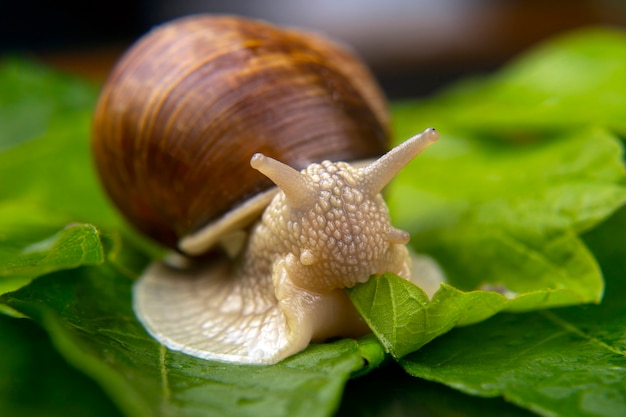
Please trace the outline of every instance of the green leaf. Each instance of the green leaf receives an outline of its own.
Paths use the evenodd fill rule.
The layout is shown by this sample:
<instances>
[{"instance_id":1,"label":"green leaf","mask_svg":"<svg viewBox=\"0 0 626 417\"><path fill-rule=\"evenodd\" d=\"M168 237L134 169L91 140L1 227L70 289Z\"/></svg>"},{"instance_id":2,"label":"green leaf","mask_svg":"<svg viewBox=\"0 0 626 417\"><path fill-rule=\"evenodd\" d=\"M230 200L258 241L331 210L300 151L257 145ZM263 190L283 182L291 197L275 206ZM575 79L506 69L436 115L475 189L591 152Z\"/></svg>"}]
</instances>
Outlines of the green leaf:
<instances>
[{"instance_id":1,"label":"green leaf","mask_svg":"<svg viewBox=\"0 0 626 417\"><path fill-rule=\"evenodd\" d=\"M55 120L59 115L74 114L80 114L92 108L95 102L96 92L95 88L75 78L58 74L40 66L23 61L13 60L7 60L0 67L0 119L0 151L45 135L49 128L57 124Z\"/></svg>"},{"instance_id":2,"label":"green leaf","mask_svg":"<svg viewBox=\"0 0 626 417\"><path fill-rule=\"evenodd\" d=\"M49 207L54 204L53 209L76 221L87 222L96 222L100 225L118 225L118 217L104 196L94 173L89 152L89 128L90 112L85 111L56 117L53 124L44 134L21 145L0 153L0 199L13 199Z\"/></svg>"},{"instance_id":3,"label":"green leaf","mask_svg":"<svg viewBox=\"0 0 626 417\"><path fill-rule=\"evenodd\" d=\"M502 395L508 400L544 415L577 416L623 416L626 412L626 390L623 381L626 376L626 362L624 358L623 345L605 343L598 335L607 332L624 332L624 311L611 311L619 317L598 314L594 308L587 312L596 320L607 320L597 327L586 321L581 322L571 311L557 312L552 311L525 315L500 315L477 327L470 327L456 330L426 346L420 351L408 356L402 363L409 373L420 378L440 382L473 395L492 396Z\"/></svg>"},{"instance_id":4,"label":"green leaf","mask_svg":"<svg viewBox=\"0 0 626 417\"><path fill-rule=\"evenodd\" d=\"M93 86L33 64L21 61L10 61L0 66L0 120L0 196L0 200L16 200L13 205L40 206L42 212L35 217L53 217L57 227L60 219L66 224L72 222L90 223L102 228L126 229L120 217L104 195L92 162L90 147L90 134L92 110L97 96L97 89ZM10 223L10 219L3 219L3 223ZM43 213L49 210L52 214Z\"/></svg>"},{"instance_id":5,"label":"green leaf","mask_svg":"<svg viewBox=\"0 0 626 417\"><path fill-rule=\"evenodd\" d=\"M528 417L537 415L506 402L500 398L481 398L464 394L443 385L414 378L404 372L397 366L388 366L366 377L350 380L347 385L337 417L411 417L415 416L428 417Z\"/></svg>"},{"instance_id":6,"label":"green leaf","mask_svg":"<svg viewBox=\"0 0 626 417\"><path fill-rule=\"evenodd\" d=\"M365 339L363 343L350 340L312 346L303 353L272 367L235 366L209 362L166 350L146 334L131 311L130 288L133 280L146 263L144 252L136 250L115 231L128 233L104 197L94 174L89 153L89 130L90 106L53 106L56 101L45 98L64 90L66 80L29 65L15 63L0 69L0 80L20 84L18 93L0 97L3 106L15 108L23 96L38 97L41 81L48 86L41 89L41 102L50 104L44 130L26 130L23 137L15 140L0 135L0 141L6 149L0 157L0 209L4 215L0 220L0 246L6 283L10 276L15 286L47 273L17 292L5 294L0 302L14 313L26 315L42 325L50 335L54 345L69 362L96 380L126 415L328 415L337 407L343 386L353 371L367 372L385 359L384 352L375 341ZM94 227L77 221L89 221L111 231L101 236ZM77 266L100 263L97 267L73 268ZM363 354L370 368L364 368ZM26 73L18 76L15 67ZM84 93L90 95L91 88L85 87ZM66 267L64 272L49 273Z\"/></svg>"},{"instance_id":7,"label":"green leaf","mask_svg":"<svg viewBox=\"0 0 626 417\"><path fill-rule=\"evenodd\" d=\"M485 291L464 293L444 283L431 302L426 294L417 286L392 274L385 274L378 277L372 277L368 283L354 287L349 292L350 297L359 312L387 351L396 358L400 358L418 349L438 336L458 325L484 320L501 310L506 303L506 299L498 293Z\"/></svg>"},{"instance_id":8,"label":"green leaf","mask_svg":"<svg viewBox=\"0 0 626 417\"><path fill-rule=\"evenodd\" d=\"M108 259L122 269L127 268L126 275L133 277L146 265L147 257L141 252L123 250L122 245L123 236L115 233L104 235L94 225L70 222L68 215L26 200L17 200L0 201L0 294L17 289L26 284L36 277L55 271L74 268L85 265L98 265L105 261L105 250L109 250Z\"/></svg>"},{"instance_id":9,"label":"green leaf","mask_svg":"<svg viewBox=\"0 0 626 417\"><path fill-rule=\"evenodd\" d=\"M624 178L619 143L607 130L625 134L624 33L600 29L565 37L531 53L490 79L467 83L428 102L393 106L399 139L434 125L445 135L405 172L390 192L391 209L400 226L412 231L414 248L437 257L451 281L430 302L422 293L389 275L360 288L370 320L388 350L400 357L454 326L482 321L500 309L515 311L600 300L602 282L596 261L578 235L590 229L624 203ZM0 257L13 263L1 280L21 279L21 285L37 275L45 274L16 292L0 296L0 308L31 317L49 333L55 347L73 365L97 382L126 415L327 415L334 412L348 376L366 373L388 360L381 345L371 337L312 346L303 353L273 367L233 366L204 361L167 351L147 336L130 311L130 285L147 260L145 247L139 251L126 240L132 235L103 196L91 165L89 149L89 121L96 89L30 64L11 62L0 67L0 216ZM622 358L624 312L618 297L624 290L612 276L605 304L528 314L501 314L480 324L455 329L400 360L408 371L477 395L502 395L522 406L544 414L581 415L623 411ZM626 270L623 264L604 256L614 250L618 260L625 258L621 222L608 235L589 240L605 272ZM414 408L428 401L414 392L427 389L423 383L405 383L405 400ZM373 372L362 380L386 385L361 402L369 404L389 395L384 378ZM23 251L32 245L41 250L38 258L28 258ZM464 403L479 408L487 404L477 399ZM445 398L461 402L465 397L447 393ZM392 321L395 327L377 321L376 315ZM496 289L508 297L495 292L472 291L481 288ZM450 413L470 414L459 408Z\"/></svg>"},{"instance_id":10,"label":"green leaf","mask_svg":"<svg viewBox=\"0 0 626 417\"><path fill-rule=\"evenodd\" d=\"M384 366L389 362L389 356L383 347L373 333L366 334L358 340L361 355L364 361L364 366L360 369L353 372L352 377L354 378L368 374L374 370Z\"/></svg>"},{"instance_id":11,"label":"green leaf","mask_svg":"<svg viewBox=\"0 0 626 417\"><path fill-rule=\"evenodd\" d=\"M620 142L611 134L598 129L585 129L577 132L570 131L546 137L543 141L531 144L506 144L481 139L444 136L401 173L390 187L388 200L396 223L411 232L414 247L419 250L427 246L433 230L440 234L442 229L463 228L462 233L474 234L488 228L502 230L506 233L524 234L522 241L536 239L568 229L578 233L588 229L599 222L626 201L626 183Z\"/></svg>"},{"instance_id":12,"label":"green leaf","mask_svg":"<svg viewBox=\"0 0 626 417\"><path fill-rule=\"evenodd\" d=\"M0 415L6 416L51 417L79 416L104 417L113 417L121 414L93 381L68 365L54 349L46 333L30 320L17 320L0 315L0 369Z\"/></svg>"},{"instance_id":13,"label":"green leaf","mask_svg":"<svg viewBox=\"0 0 626 417\"><path fill-rule=\"evenodd\" d=\"M98 231L93 225L68 223L65 227L59 226L64 224L64 218L40 207L20 202L0 203L0 293L14 290L29 282L33 278L54 271L86 265L96 265L103 262L104 254Z\"/></svg>"},{"instance_id":14,"label":"green leaf","mask_svg":"<svg viewBox=\"0 0 626 417\"><path fill-rule=\"evenodd\" d=\"M443 267L451 283L461 289L472 290L486 284L503 287L512 292L521 293L548 288L575 290L579 302L598 301L602 291L601 279L593 258L575 236L593 226L626 202L626 190L621 148L618 140L606 132L588 129L584 131L565 133L538 143L523 145L444 137L413 164L402 172L389 191L389 204L398 225L411 233L414 250L434 256Z\"/></svg>"},{"instance_id":15,"label":"green leaf","mask_svg":"<svg viewBox=\"0 0 626 417\"><path fill-rule=\"evenodd\" d=\"M323 416L331 414L338 404L344 384L351 374L364 366L358 341L347 339L330 344L313 345L303 352L274 366L240 366L202 360L167 350L147 335L132 313L130 289L133 282L110 261L98 267L86 267L44 276L18 291L0 296L0 301L40 323L50 334L54 345L69 362L96 380L126 414L130 416L161 415L229 415L252 416L264 415L283 416Z\"/></svg>"},{"instance_id":16,"label":"green leaf","mask_svg":"<svg viewBox=\"0 0 626 417\"><path fill-rule=\"evenodd\" d=\"M434 126L444 131L481 133L490 137L507 138L523 142L534 139L538 131L544 132L590 126L604 126L626 136L626 33L620 29L596 28L577 31L549 41L525 54L497 73L487 78L462 82L437 97L417 106L412 104L397 106L395 115L403 119L406 111L413 117L412 123L423 128L407 132L407 126L398 120L400 137L406 137L428 126Z\"/></svg>"},{"instance_id":17,"label":"green leaf","mask_svg":"<svg viewBox=\"0 0 626 417\"><path fill-rule=\"evenodd\" d=\"M86 265L94 265L102 262L104 255L96 227L119 231L132 238L156 257L160 252L126 227L104 195L92 165L89 143L91 114L97 91L92 86L35 65L20 61L9 61L0 66L0 134L0 233L0 293L19 288L35 277L52 271Z\"/></svg>"},{"instance_id":18,"label":"green leaf","mask_svg":"<svg viewBox=\"0 0 626 417\"><path fill-rule=\"evenodd\" d=\"M577 234L590 228L626 201L624 170L619 142L609 134L595 129L574 134L570 133L536 144L523 146L474 140L464 140L464 151L456 154L447 148L421 156L421 160L402 173L390 192L390 200L399 225L411 232L413 248L436 257L453 287L444 284L431 301L419 288L397 277L385 275L349 290L352 301L387 350L397 359L414 351L454 327L479 322L501 311L522 311L600 301L603 291L603 280L596 261ZM475 291L490 288L498 292ZM424 178L423 184L414 178Z\"/></svg>"},{"instance_id":19,"label":"green leaf","mask_svg":"<svg viewBox=\"0 0 626 417\"><path fill-rule=\"evenodd\" d=\"M477 325L454 330L403 359L401 363L411 375L445 384L470 394L484 396L503 396L508 400L547 416L622 416L626 414L626 338L626 305L622 299L626 288L626 234L626 209L622 209L606 223L585 237L598 255L607 279L607 297L600 306L573 307L529 314L503 314Z\"/></svg>"},{"instance_id":20,"label":"green leaf","mask_svg":"<svg viewBox=\"0 0 626 417\"><path fill-rule=\"evenodd\" d=\"M492 288L526 294L506 303L511 310L529 309L546 299L556 304L576 302L574 292L588 301L597 300L602 289L596 262L577 234L588 230L624 203L622 158L617 139L587 126L604 125L624 135L626 38L623 32L600 30L571 35L539 48L490 79L465 83L423 104L409 103L394 107L399 138L407 137L431 125L443 132L443 138L423 155L395 183L390 193L392 210L400 225L412 232L413 247L435 256L454 284L469 291L487 283ZM412 375L443 383L474 395L500 396L544 415L625 415L625 403L623 333L626 314L621 296L625 287L609 283L607 300L602 306L579 307L529 314L501 314L479 325L455 329L400 361ZM403 329L382 328L378 336L400 356L418 346L415 336L403 338L405 331L429 340L428 328L444 333L455 323L443 319L464 316L491 307L480 292L454 293L445 287L447 306L439 310L443 317L429 310L443 298L436 295L431 305L422 297L396 298L402 291L393 288L395 301L391 307L384 286L409 286L385 276L382 282L372 282L354 291L364 291L365 317L381 326L386 318ZM605 233L593 243L605 273L615 271L613 279L624 282L625 222L607 226L617 239ZM608 264L601 254L621 252ZM558 289L529 292L537 284ZM470 304L461 303L471 294L477 298ZM409 312L413 319L398 317ZM598 241L609 242L599 248ZM474 311L463 311L469 305Z\"/></svg>"}]
</instances>

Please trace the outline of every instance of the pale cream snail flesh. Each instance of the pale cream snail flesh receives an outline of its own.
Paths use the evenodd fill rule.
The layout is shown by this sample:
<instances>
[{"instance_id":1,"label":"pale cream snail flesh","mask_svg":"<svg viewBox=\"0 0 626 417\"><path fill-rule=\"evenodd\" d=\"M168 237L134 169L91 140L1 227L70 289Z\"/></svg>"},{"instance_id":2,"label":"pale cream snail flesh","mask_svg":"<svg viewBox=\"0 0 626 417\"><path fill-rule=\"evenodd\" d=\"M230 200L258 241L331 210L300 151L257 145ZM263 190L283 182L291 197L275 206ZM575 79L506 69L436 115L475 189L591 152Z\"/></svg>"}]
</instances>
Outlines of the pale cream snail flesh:
<instances>
[{"instance_id":1,"label":"pale cream snail flesh","mask_svg":"<svg viewBox=\"0 0 626 417\"><path fill-rule=\"evenodd\" d=\"M189 268L178 269L161 262L153 263L134 286L134 309L140 320L151 335L168 348L205 359L250 364L273 364L304 349L312 341L321 341L333 336L356 337L369 331L343 289L366 281L375 274L393 272L432 293L439 283L426 282L432 277L414 276L411 257L406 247L410 235L391 226L388 209L380 193L399 170L439 137L434 128L428 130L402 143L372 163L359 167L342 162L313 163L300 172L272 158L259 154L253 156L249 164L274 182L280 191L274 195L259 221L253 226L242 250L233 259L225 258L198 264ZM223 223L236 225L237 220L226 219ZM220 240L215 237L204 238L210 241Z\"/></svg>"}]
</instances>

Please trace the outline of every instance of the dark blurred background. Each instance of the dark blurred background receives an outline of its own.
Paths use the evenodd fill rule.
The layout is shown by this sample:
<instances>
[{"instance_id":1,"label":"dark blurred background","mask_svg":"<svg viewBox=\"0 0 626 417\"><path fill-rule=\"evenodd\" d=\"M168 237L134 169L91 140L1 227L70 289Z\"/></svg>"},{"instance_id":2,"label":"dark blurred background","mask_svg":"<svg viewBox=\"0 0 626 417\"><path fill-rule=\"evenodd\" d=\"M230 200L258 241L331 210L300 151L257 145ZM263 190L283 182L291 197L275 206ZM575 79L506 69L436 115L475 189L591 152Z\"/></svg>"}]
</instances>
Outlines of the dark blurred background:
<instances>
[{"instance_id":1,"label":"dark blurred background","mask_svg":"<svg viewBox=\"0 0 626 417\"><path fill-rule=\"evenodd\" d=\"M204 12L237 14L260 18L276 23L307 28L324 33L352 45L373 69L391 99L426 95L458 77L473 73L487 72L501 65L513 56L546 37L578 27L590 25L626 25L626 0L571 0L567 1L513 0L371 0L183 0L179 1L117 0L94 2L63 0L52 2L20 0L3 0L0 10L0 55L26 55L57 67L101 82L117 58L130 43L155 25L182 15Z\"/></svg>"}]
</instances>

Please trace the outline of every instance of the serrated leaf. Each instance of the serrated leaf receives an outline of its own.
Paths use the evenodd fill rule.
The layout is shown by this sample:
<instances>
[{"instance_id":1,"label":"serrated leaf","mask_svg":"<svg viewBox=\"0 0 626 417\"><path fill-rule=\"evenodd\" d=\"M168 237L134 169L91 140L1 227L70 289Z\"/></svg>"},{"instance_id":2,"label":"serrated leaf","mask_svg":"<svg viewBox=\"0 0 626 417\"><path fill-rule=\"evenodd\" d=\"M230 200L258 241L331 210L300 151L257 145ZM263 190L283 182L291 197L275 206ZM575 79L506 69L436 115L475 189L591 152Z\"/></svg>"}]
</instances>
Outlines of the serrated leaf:
<instances>
[{"instance_id":1,"label":"serrated leaf","mask_svg":"<svg viewBox=\"0 0 626 417\"><path fill-rule=\"evenodd\" d=\"M285 416L328 416L338 405L343 386L352 373L364 366L359 343L348 339L329 344L314 345L302 353L271 367L241 366L207 361L168 351L147 335L131 311L130 289L132 282L110 262L95 268L82 268L44 276L17 292L6 294L0 298L0 303L4 303L39 322L50 334L54 344L69 362L96 380L126 414L132 416L159 415L212 415L255 416L262 415Z\"/></svg>"},{"instance_id":2,"label":"serrated leaf","mask_svg":"<svg viewBox=\"0 0 626 417\"><path fill-rule=\"evenodd\" d=\"M599 257L607 279L607 297L601 306L574 307L529 314L512 314L500 315L478 325L457 329L427 345L419 351L404 358L401 363L412 375L445 384L470 394L484 396L503 396L508 400L547 416L622 416L626 414L626 306L622 298L626 288L626 208L622 210L599 229L588 235L587 240Z\"/></svg>"},{"instance_id":3,"label":"serrated leaf","mask_svg":"<svg viewBox=\"0 0 626 417\"><path fill-rule=\"evenodd\" d=\"M480 321L492 316L503 308L507 300L498 293L485 291L464 293L445 284L435 295L431 303L426 294L417 286L392 274L385 274L381 276L371 278L369 282L349 290L349 295L360 314L388 352L396 358L400 358L418 349L438 336L445 333L457 325Z\"/></svg>"},{"instance_id":4,"label":"serrated leaf","mask_svg":"<svg viewBox=\"0 0 626 417\"><path fill-rule=\"evenodd\" d=\"M605 316L596 313L597 307L585 311L596 320L605 320L600 329L574 316L570 309L559 313L554 311L522 315L500 315L480 325L456 330L402 360L402 365L414 376L442 383L471 394L485 396L503 396L508 400L547 416L623 416L626 412L626 388L623 382L626 377L626 360L621 346L605 344L596 334L607 330L624 332L624 310L611 311L614 315Z\"/></svg>"},{"instance_id":5,"label":"serrated leaf","mask_svg":"<svg viewBox=\"0 0 626 417\"><path fill-rule=\"evenodd\" d=\"M411 231L413 248L436 257L450 283L464 291L445 285L429 300L421 290L406 281L387 275L357 286L349 291L352 301L388 351L397 359L414 351L456 326L471 324L488 318L501 311L522 311L600 301L604 289L601 273L594 258L576 234L590 228L626 201L624 170L621 160L621 149L616 139L604 132L592 130L585 133L567 134L547 142L523 146L482 141L466 141L465 152L446 156L445 150L420 156L421 160L400 176L392 189L390 198L400 226ZM423 185L414 178L425 178ZM477 290L490 289L497 292Z\"/></svg>"},{"instance_id":6,"label":"serrated leaf","mask_svg":"<svg viewBox=\"0 0 626 417\"><path fill-rule=\"evenodd\" d=\"M349 291L350 297L360 314L388 352L398 359L421 348L437 337L446 333L455 327L473 324L487 319L502 311L530 310L555 305L575 303L567 292L551 291L534 291L523 294L515 298L509 299L495 291L479 291L463 292L444 283L430 301L419 287L391 273L372 278L367 284L357 286Z\"/></svg>"}]
</instances>

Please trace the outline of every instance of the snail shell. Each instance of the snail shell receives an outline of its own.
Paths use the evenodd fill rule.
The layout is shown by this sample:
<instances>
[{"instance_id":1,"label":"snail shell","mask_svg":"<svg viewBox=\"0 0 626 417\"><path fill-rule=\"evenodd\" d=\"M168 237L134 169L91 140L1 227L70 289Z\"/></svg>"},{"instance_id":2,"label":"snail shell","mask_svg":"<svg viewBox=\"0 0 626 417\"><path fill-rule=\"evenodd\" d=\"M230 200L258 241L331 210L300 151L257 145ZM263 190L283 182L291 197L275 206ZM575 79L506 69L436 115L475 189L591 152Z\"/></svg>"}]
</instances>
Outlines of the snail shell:
<instances>
[{"instance_id":1,"label":"snail shell","mask_svg":"<svg viewBox=\"0 0 626 417\"><path fill-rule=\"evenodd\" d=\"M413 276L413 261L407 248L408 233L394 228L380 191L406 163L439 138L435 129L428 129L383 155L388 143L387 115L383 97L365 67L343 48L316 36L278 28L256 21L230 17L196 16L167 23L140 40L122 59L103 88L94 118L93 153L104 187L120 210L138 229L187 255L201 255L216 242L225 243L246 230L233 255L193 259L184 269L154 261L133 286L133 309L149 334L168 348L206 359L255 364L272 364L304 349L311 341L337 336L358 336L368 330L342 289L370 279L370 275L390 271L422 285L423 278Z\"/></svg>"},{"instance_id":2,"label":"snail shell","mask_svg":"<svg viewBox=\"0 0 626 417\"><path fill-rule=\"evenodd\" d=\"M246 211L213 234L224 234L230 228L242 227L257 215L272 195L263 195L273 184L248 164L255 151L278 159L297 169L325 159L349 161L363 160L381 155L388 147L388 117L384 98L368 70L348 50L320 37L292 30L281 29L262 22L235 17L199 15L173 21L157 28L138 41L121 59L104 85L94 116L92 145L95 163L105 189L126 218L142 232L171 247L176 247L182 238L223 217L234 208L247 206ZM181 248L189 254L200 254L214 243L215 237ZM258 204L244 204L257 196L262 199Z\"/></svg>"},{"instance_id":3,"label":"snail shell","mask_svg":"<svg viewBox=\"0 0 626 417\"><path fill-rule=\"evenodd\" d=\"M369 331L342 289L367 281L374 274L392 272L415 283L431 293L443 278L440 273L417 275L413 273L414 260L406 246L410 235L391 226L388 210L380 192L396 173L416 155L439 138L434 128L428 130L406 141L372 163L358 168L343 162L313 163L301 172L262 154L256 154L250 161L251 166L271 179L280 189L252 229L245 250L234 260L222 257L186 270L175 270L162 263L154 263L134 286L134 309L137 316L151 335L168 348L206 359L253 364L272 364L304 349L310 342L338 336L353 337ZM417 260L419 265L428 267L430 263ZM424 284L436 284L428 290Z\"/></svg>"}]
</instances>

